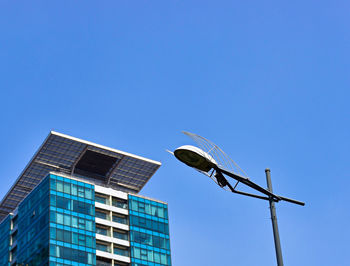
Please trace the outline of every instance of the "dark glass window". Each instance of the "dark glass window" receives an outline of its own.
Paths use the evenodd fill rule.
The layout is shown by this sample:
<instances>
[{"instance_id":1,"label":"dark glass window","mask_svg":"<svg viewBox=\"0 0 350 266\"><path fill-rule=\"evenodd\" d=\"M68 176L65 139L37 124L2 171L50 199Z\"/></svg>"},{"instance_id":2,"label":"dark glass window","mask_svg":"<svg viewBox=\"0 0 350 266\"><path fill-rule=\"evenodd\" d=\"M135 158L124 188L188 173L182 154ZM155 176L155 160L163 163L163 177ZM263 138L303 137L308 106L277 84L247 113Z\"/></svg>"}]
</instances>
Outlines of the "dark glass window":
<instances>
[{"instance_id":1,"label":"dark glass window","mask_svg":"<svg viewBox=\"0 0 350 266\"><path fill-rule=\"evenodd\" d=\"M108 202L107 198L97 195L95 195L95 201L103 204L109 204L106 202Z\"/></svg>"},{"instance_id":2,"label":"dark glass window","mask_svg":"<svg viewBox=\"0 0 350 266\"><path fill-rule=\"evenodd\" d=\"M60 208L68 210L70 209L70 199L65 198L60 196L56 196L56 205L59 209Z\"/></svg>"},{"instance_id":3,"label":"dark glass window","mask_svg":"<svg viewBox=\"0 0 350 266\"><path fill-rule=\"evenodd\" d=\"M125 216L119 215L113 215L113 222L115 222L123 224L127 224L127 218Z\"/></svg>"},{"instance_id":4,"label":"dark glass window","mask_svg":"<svg viewBox=\"0 0 350 266\"><path fill-rule=\"evenodd\" d=\"M114 230L113 233L113 237L116 238L124 240L128 240L129 239L128 234L127 232L118 230Z\"/></svg>"},{"instance_id":5,"label":"dark glass window","mask_svg":"<svg viewBox=\"0 0 350 266\"><path fill-rule=\"evenodd\" d=\"M105 243L101 243L97 242L96 245L96 249L102 251L107 252L111 252L111 249L109 244Z\"/></svg>"},{"instance_id":6,"label":"dark glass window","mask_svg":"<svg viewBox=\"0 0 350 266\"><path fill-rule=\"evenodd\" d=\"M96 210L95 212L95 216L102 219L109 220L109 215L106 213L102 211Z\"/></svg>"},{"instance_id":7,"label":"dark glass window","mask_svg":"<svg viewBox=\"0 0 350 266\"><path fill-rule=\"evenodd\" d=\"M113 236L114 238L118 238L124 240L129 240L129 236L128 232L123 231L119 230L114 230L113 232Z\"/></svg>"},{"instance_id":8,"label":"dark glass window","mask_svg":"<svg viewBox=\"0 0 350 266\"><path fill-rule=\"evenodd\" d=\"M112 200L112 205L119 208L127 209L128 208L127 204L128 205L126 201L114 198Z\"/></svg>"},{"instance_id":9,"label":"dark glass window","mask_svg":"<svg viewBox=\"0 0 350 266\"><path fill-rule=\"evenodd\" d=\"M99 234L107 236L110 236L110 232L107 228L97 227L96 228L96 233Z\"/></svg>"},{"instance_id":10,"label":"dark glass window","mask_svg":"<svg viewBox=\"0 0 350 266\"><path fill-rule=\"evenodd\" d=\"M91 204L90 204L75 200L73 200L73 211L80 213L86 214L89 215L93 215L93 209Z\"/></svg>"},{"instance_id":11,"label":"dark glass window","mask_svg":"<svg viewBox=\"0 0 350 266\"><path fill-rule=\"evenodd\" d=\"M86 252L74 249L68 248L66 247L56 246L56 252L55 252L57 257L60 258L74 261L87 264L93 264L92 255L91 253Z\"/></svg>"},{"instance_id":12,"label":"dark glass window","mask_svg":"<svg viewBox=\"0 0 350 266\"><path fill-rule=\"evenodd\" d=\"M120 255L123 256L127 256L128 258L129 254L129 250L127 249L125 249L121 247L114 247L114 254Z\"/></svg>"},{"instance_id":13,"label":"dark glass window","mask_svg":"<svg viewBox=\"0 0 350 266\"><path fill-rule=\"evenodd\" d=\"M168 230L168 226L165 223L152 220L142 217L132 216L131 215L130 220L131 224L130 225L139 227L162 233L165 234L169 234Z\"/></svg>"}]
</instances>

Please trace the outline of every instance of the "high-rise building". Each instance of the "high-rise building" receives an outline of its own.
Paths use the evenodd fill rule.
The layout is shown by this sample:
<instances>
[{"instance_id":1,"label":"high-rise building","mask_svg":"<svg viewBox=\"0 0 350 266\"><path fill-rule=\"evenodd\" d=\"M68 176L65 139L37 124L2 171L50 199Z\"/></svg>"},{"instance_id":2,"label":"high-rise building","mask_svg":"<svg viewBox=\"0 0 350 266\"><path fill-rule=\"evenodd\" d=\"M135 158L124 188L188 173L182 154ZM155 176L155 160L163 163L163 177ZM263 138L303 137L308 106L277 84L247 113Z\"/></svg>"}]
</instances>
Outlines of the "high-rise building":
<instances>
[{"instance_id":1,"label":"high-rise building","mask_svg":"<svg viewBox=\"0 0 350 266\"><path fill-rule=\"evenodd\" d=\"M168 214L167 203L141 196L138 193L160 166L158 162L51 131L49 135L11 188L0 203L0 265L52 265L56 266L77 265L152 266L171 265Z\"/></svg>"}]
</instances>

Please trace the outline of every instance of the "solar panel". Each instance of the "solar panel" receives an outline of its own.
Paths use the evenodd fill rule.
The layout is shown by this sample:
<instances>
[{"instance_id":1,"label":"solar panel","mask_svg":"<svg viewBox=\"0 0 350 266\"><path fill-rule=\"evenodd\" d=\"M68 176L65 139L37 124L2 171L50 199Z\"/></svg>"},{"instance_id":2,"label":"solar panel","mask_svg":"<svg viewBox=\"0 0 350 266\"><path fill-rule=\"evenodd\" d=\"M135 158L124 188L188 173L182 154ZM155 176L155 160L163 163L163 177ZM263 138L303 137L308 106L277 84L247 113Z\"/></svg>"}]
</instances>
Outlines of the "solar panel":
<instances>
[{"instance_id":1,"label":"solar panel","mask_svg":"<svg viewBox=\"0 0 350 266\"><path fill-rule=\"evenodd\" d=\"M52 171L65 173L103 185L114 189L132 193L138 193L144 186L162 164L159 162L128 153L69 136L52 130L41 146L7 193L2 200L0 204L0 222L11 212L15 210L19 203Z\"/></svg>"}]
</instances>

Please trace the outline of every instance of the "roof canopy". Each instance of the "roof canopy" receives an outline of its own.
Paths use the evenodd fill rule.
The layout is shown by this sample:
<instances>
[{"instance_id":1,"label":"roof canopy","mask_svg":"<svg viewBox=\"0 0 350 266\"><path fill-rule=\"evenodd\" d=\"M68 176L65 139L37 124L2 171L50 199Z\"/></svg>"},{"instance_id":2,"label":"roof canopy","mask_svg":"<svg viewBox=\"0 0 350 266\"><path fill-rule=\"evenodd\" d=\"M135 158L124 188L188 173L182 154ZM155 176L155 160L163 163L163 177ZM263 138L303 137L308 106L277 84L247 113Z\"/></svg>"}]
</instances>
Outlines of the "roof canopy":
<instances>
[{"instance_id":1,"label":"roof canopy","mask_svg":"<svg viewBox=\"0 0 350 266\"><path fill-rule=\"evenodd\" d=\"M18 205L41 181L50 171L60 172L81 178L97 184L102 185L126 192L138 193L160 166L160 162L155 161L114 149L52 131L17 179L15 183L7 193L0 203L0 221L4 220L8 213L12 212Z\"/></svg>"}]
</instances>

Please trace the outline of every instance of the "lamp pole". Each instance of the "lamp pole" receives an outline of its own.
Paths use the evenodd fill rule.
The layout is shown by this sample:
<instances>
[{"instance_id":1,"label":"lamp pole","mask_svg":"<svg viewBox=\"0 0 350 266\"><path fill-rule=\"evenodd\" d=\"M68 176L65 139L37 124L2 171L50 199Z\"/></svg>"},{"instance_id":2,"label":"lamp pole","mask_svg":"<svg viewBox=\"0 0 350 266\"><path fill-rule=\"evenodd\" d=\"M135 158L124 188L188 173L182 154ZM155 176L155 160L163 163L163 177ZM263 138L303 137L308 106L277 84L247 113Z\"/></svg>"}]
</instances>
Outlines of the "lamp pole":
<instances>
[{"instance_id":1,"label":"lamp pole","mask_svg":"<svg viewBox=\"0 0 350 266\"><path fill-rule=\"evenodd\" d=\"M271 218L273 230L275 247L277 262L278 266L283 266L283 262L281 246L280 241L279 232L278 228L276 211L275 204L275 203L270 195L269 198L269 203ZM265 169L267 185L268 189L271 193L273 193L270 169L268 168L266 169Z\"/></svg>"},{"instance_id":2,"label":"lamp pole","mask_svg":"<svg viewBox=\"0 0 350 266\"><path fill-rule=\"evenodd\" d=\"M270 169L265 169L267 185L267 190L252 181L247 177L226 169L222 166L218 164L216 160L209 154L210 151L214 150L213 154L218 158L218 162L220 162L220 154L224 159L227 156L215 145L206 140L207 147L213 146L208 153L202 150L200 148L189 145L185 145L178 148L173 153L176 158L187 165L197 170L211 178L216 179L216 183L223 188L227 186L233 193L265 200L269 201L270 212L273 230L276 255L278 266L283 266L283 261L276 213L275 202L284 201L303 206L306 204L303 202L277 195L273 193L271 178ZM241 191L236 189L238 183L241 183L263 194L264 195L258 195ZM233 187L228 181L225 176L231 177L231 178L236 180L236 184ZM204 139L197 135L191 134L202 140Z\"/></svg>"}]
</instances>

